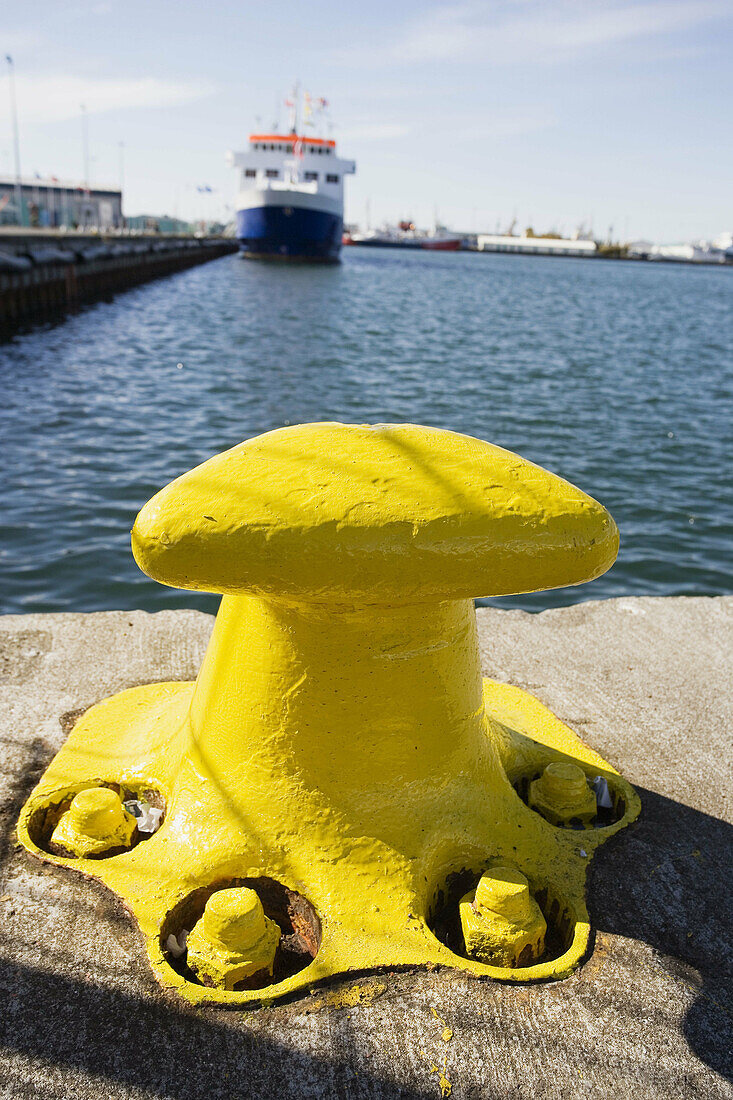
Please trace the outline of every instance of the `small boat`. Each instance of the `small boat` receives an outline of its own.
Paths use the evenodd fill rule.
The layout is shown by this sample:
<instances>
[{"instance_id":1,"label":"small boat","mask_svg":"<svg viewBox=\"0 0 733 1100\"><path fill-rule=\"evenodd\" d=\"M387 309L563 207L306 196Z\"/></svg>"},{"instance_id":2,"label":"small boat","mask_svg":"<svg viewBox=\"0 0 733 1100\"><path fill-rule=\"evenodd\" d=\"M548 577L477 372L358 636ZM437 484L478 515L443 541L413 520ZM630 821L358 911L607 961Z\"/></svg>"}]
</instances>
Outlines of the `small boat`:
<instances>
[{"instance_id":1,"label":"small boat","mask_svg":"<svg viewBox=\"0 0 733 1100\"><path fill-rule=\"evenodd\" d=\"M461 238L447 235L445 236L430 236L424 239L421 246L423 249L439 251L456 251L460 249L462 244Z\"/></svg>"},{"instance_id":2,"label":"small boat","mask_svg":"<svg viewBox=\"0 0 733 1100\"><path fill-rule=\"evenodd\" d=\"M343 244L351 245L446 251L456 251L462 247L462 238L452 235L443 226L437 226L430 232L419 230L412 221L403 220L394 226L386 225L378 230L370 230L365 232L351 231L344 235Z\"/></svg>"}]
</instances>

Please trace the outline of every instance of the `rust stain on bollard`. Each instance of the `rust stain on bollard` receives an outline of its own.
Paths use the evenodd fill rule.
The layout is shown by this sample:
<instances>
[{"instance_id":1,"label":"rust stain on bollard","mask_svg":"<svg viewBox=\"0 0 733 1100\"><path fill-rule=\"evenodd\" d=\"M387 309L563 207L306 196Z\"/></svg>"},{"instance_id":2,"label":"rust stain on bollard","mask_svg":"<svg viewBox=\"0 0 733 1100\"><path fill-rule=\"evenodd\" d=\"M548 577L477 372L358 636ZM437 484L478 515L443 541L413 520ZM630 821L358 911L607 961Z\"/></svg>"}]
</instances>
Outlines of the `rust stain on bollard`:
<instances>
[{"instance_id":1,"label":"rust stain on bollard","mask_svg":"<svg viewBox=\"0 0 733 1100\"><path fill-rule=\"evenodd\" d=\"M587 864L596 847L639 814L639 798L622 778L530 694L481 676L473 598L579 584L608 570L617 553L618 531L607 510L575 487L514 454L467 436L415 425L360 426L326 423L276 430L232 448L171 483L144 506L133 528L133 552L142 569L163 584L223 594L214 632L196 684L154 684L125 691L86 711L25 807L18 835L31 852L97 876L125 899L141 926L156 976L189 1000L253 1004L311 988L320 981L351 971L412 965L444 965L511 982L565 976L581 961L590 928L584 900ZM47 849L56 806L94 782L159 792L167 808L162 826L145 843L104 860L60 859ZM216 890L258 890L265 914L282 932L272 968L260 968L258 988L228 988L210 972L204 985L181 946ZM527 886L526 909L548 935L531 935L532 949L470 957L460 931L459 900L496 866L515 868ZM606 781L614 809L579 832L551 823L527 804L529 787L552 764L574 764L589 784L598 775Z\"/></svg>"}]
</instances>

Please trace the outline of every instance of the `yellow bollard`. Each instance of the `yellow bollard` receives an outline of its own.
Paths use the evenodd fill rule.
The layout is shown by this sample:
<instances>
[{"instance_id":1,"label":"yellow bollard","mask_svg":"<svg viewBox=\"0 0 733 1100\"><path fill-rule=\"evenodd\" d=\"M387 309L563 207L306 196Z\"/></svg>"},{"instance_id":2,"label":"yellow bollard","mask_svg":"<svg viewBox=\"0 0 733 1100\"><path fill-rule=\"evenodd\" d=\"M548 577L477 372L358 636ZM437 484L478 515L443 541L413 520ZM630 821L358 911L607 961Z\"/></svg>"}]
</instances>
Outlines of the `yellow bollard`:
<instances>
[{"instance_id":1,"label":"yellow bollard","mask_svg":"<svg viewBox=\"0 0 733 1100\"><path fill-rule=\"evenodd\" d=\"M608 569L617 553L618 531L607 510L572 485L505 450L456 433L411 425L358 426L327 423L281 429L249 440L173 481L143 508L132 531L133 552L142 569L163 584L223 594L212 637L196 683L148 685L116 695L86 712L28 802L19 825L22 843L43 856L28 826L64 783L78 782L106 761L109 778L160 790L168 809L162 829L129 855L87 867L126 899L143 929L155 973L191 1000L255 1001L262 993L197 985L172 969L159 941L169 916L204 887L266 877L309 899L322 925L320 949L310 965L267 989L267 997L282 996L347 970L389 966L444 964L512 980L566 975L581 959L590 935L583 895L587 861L595 846L638 814L633 789L617 779L627 813L611 827L591 833L561 835L522 802L511 784L556 759L577 760L599 775L613 770L531 695L481 676L473 598L583 583ZM533 882L562 898L568 939L558 957L527 967L497 966L455 955L432 931L434 901L460 872L483 870L490 863L519 863Z\"/></svg>"},{"instance_id":2,"label":"yellow bollard","mask_svg":"<svg viewBox=\"0 0 733 1100\"><path fill-rule=\"evenodd\" d=\"M541 957L545 948L546 921L537 902L531 895L528 880L515 866L499 865L491 868L482 876L476 888L465 895L460 903L460 919L467 953L480 961L498 966L511 968L531 965Z\"/></svg>"},{"instance_id":3,"label":"yellow bollard","mask_svg":"<svg viewBox=\"0 0 733 1100\"><path fill-rule=\"evenodd\" d=\"M261 902L255 891L247 888L217 890L208 900L203 915L189 935L187 940L188 964L204 983L230 990L237 984L263 971L271 976L280 936L279 926L265 915Z\"/></svg>"},{"instance_id":4,"label":"yellow bollard","mask_svg":"<svg viewBox=\"0 0 733 1100\"><path fill-rule=\"evenodd\" d=\"M554 825L564 826L575 820L590 826L597 813L597 806L595 794L589 786L584 771L573 763L553 762L546 767L541 777L530 784L528 801L529 805Z\"/></svg>"},{"instance_id":5,"label":"yellow bollard","mask_svg":"<svg viewBox=\"0 0 733 1100\"><path fill-rule=\"evenodd\" d=\"M112 850L130 847L136 828L135 819L126 812L118 794L109 788L97 787L80 791L72 800L68 809L61 817L51 836L51 844L78 857L98 857Z\"/></svg>"}]
</instances>

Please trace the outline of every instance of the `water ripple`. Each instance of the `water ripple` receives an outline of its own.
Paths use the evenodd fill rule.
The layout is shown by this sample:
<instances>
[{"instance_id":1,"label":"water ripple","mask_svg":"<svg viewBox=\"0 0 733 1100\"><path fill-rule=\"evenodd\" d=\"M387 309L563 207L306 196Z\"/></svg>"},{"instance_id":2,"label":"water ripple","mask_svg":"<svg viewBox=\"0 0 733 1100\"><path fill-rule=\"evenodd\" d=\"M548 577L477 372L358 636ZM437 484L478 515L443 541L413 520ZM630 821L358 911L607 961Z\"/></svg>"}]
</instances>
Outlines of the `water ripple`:
<instances>
[{"instance_id":1,"label":"water ripple","mask_svg":"<svg viewBox=\"0 0 733 1100\"><path fill-rule=\"evenodd\" d=\"M730 466L733 376L733 271L506 256L407 254L346 249L342 266L321 269L259 265L230 257L150 284L1 347L4 534L0 555L4 612L216 606L212 597L163 588L139 574L129 552L129 530L139 506L161 485L216 452L280 424L325 419L430 422L492 440L554 470L608 504L622 530L620 560L606 576L587 586L494 602L533 609L623 594L718 594L730 590L730 547L733 537Z\"/></svg>"}]
</instances>

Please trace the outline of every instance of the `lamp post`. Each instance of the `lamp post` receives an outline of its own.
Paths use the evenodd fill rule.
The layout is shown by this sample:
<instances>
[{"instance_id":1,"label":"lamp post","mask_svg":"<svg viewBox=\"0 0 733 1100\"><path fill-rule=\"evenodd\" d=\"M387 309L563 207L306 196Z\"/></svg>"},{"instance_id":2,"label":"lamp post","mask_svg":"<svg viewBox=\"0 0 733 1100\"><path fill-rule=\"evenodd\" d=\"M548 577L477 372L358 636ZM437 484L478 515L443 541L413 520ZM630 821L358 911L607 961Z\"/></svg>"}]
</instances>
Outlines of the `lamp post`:
<instances>
[{"instance_id":1,"label":"lamp post","mask_svg":"<svg viewBox=\"0 0 733 1100\"><path fill-rule=\"evenodd\" d=\"M80 104L82 131L83 175L83 183L80 220L82 228L86 228L91 222L91 205L90 201L89 160L88 122L86 105Z\"/></svg>"},{"instance_id":2,"label":"lamp post","mask_svg":"<svg viewBox=\"0 0 733 1100\"><path fill-rule=\"evenodd\" d=\"M16 95L15 90L15 78L13 58L6 54L8 69L10 93L11 113L13 125L15 168L15 184L14 188L18 222L21 226L25 224L22 196L19 138Z\"/></svg>"},{"instance_id":3,"label":"lamp post","mask_svg":"<svg viewBox=\"0 0 733 1100\"><path fill-rule=\"evenodd\" d=\"M124 161L125 143L122 141L118 142L119 156L119 178L120 200L120 227L124 226L124 219L122 211L122 207L124 183Z\"/></svg>"},{"instance_id":4,"label":"lamp post","mask_svg":"<svg viewBox=\"0 0 733 1100\"><path fill-rule=\"evenodd\" d=\"M86 190L89 191L89 153L87 113L86 106L84 104L80 105L82 125L83 159L84 175L84 185Z\"/></svg>"}]
</instances>

